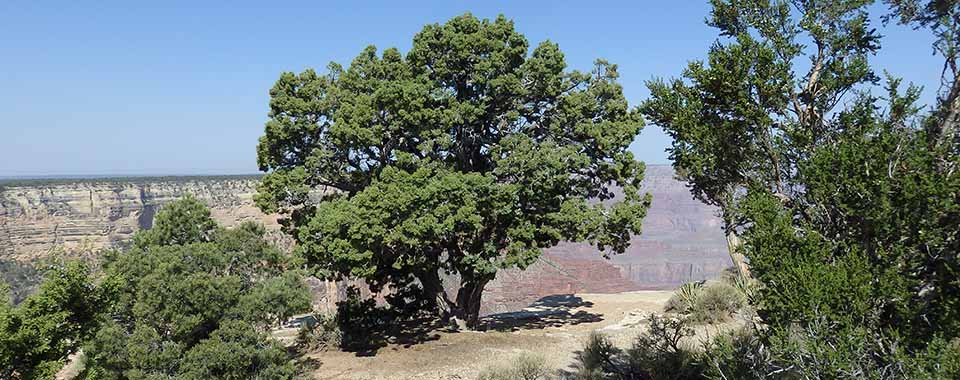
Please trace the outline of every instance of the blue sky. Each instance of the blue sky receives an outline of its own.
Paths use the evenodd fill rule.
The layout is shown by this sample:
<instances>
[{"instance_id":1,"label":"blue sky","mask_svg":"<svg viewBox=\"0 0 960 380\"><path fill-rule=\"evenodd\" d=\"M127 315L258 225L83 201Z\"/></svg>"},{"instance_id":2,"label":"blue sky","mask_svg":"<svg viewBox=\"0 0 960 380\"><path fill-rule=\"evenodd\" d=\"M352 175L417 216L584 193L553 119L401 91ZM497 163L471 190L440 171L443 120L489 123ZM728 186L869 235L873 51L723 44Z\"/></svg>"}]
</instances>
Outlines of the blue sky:
<instances>
[{"instance_id":1,"label":"blue sky","mask_svg":"<svg viewBox=\"0 0 960 380\"><path fill-rule=\"evenodd\" d=\"M134 1L64 2L5 0L0 7L0 176L37 175L239 174L256 172L255 146L266 117L269 88L282 71L322 70L330 60L346 64L365 46L409 48L412 37L424 24L442 22L465 11L489 19L503 12L534 45L545 38L558 43L572 68L587 69L598 56L618 64L627 97L635 105L648 95L643 82L654 77L676 77L690 59L702 58L717 34L702 22L708 13L707 1L495 1L473 2L451 1L422 2L386 1L329 2L311 1L258 2ZM875 66L926 86L925 101L934 98L941 61L931 55L929 34L898 26L876 25L885 36L883 52L874 60ZM670 141L656 126L648 126L631 147L639 158L651 164L668 163L664 150Z\"/></svg>"}]
</instances>

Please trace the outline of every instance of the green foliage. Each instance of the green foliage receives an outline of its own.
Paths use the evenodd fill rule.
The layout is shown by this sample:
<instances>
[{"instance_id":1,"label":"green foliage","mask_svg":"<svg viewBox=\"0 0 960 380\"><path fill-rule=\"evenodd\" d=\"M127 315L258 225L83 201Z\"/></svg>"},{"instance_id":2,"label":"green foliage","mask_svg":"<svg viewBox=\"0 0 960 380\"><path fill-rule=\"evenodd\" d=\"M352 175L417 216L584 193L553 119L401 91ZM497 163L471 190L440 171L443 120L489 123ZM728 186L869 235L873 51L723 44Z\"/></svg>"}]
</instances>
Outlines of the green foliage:
<instances>
[{"instance_id":1,"label":"green foliage","mask_svg":"<svg viewBox=\"0 0 960 380\"><path fill-rule=\"evenodd\" d=\"M805 201L820 207L811 217L822 233L856 245L870 263L872 276L877 280L878 307L888 328L910 327L907 332L922 342L941 332L947 340L956 337L960 324L960 282L956 275L960 270L960 243L955 239L960 221L960 176L954 168L960 164L960 156L927 145L927 133L903 127L918 92L912 87L903 95L898 94L896 80L889 86L890 109L907 108L903 115L893 111L886 117L870 115L855 121L842 136L845 144L820 148L802 168L809 190Z\"/></svg>"},{"instance_id":2,"label":"green foliage","mask_svg":"<svg viewBox=\"0 0 960 380\"><path fill-rule=\"evenodd\" d=\"M774 1L770 2L748 2L712 0L713 10L707 22L727 38L710 47L707 62L693 61L683 73L684 80L656 80L649 83L652 98L643 104L643 113L675 139L669 153L679 174L688 180L696 197L710 204L720 206L729 224L735 220L735 199L745 187L758 186L778 192L786 192L794 150L809 147L820 142L828 128L828 115L844 94L860 85L877 81L867 62L867 57L879 49L877 32L871 29L866 11L869 1L819 3ZM813 64L807 69L796 68L801 58L809 58ZM795 77L795 72L807 72L803 77Z\"/></svg>"},{"instance_id":3,"label":"green foliage","mask_svg":"<svg viewBox=\"0 0 960 380\"><path fill-rule=\"evenodd\" d=\"M152 228L141 232L134 236L134 245L142 249L152 246L177 245L210 241L217 226L216 222L211 218L209 209L201 202L191 195L187 195L183 198L164 206L157 214Z\"/></svg>"},{"instance_id":4,"label":"green foliage","mask_svg":"<svg viewBox=\"0 0 960 380\"><path fill-rule=\"evenodd\" d=\"M332 349L338 349L344 342L343 337L343 333L340 327L340 323L336 315L320 314L313 314L313 321L308 321L300 326L297 337L297 346L304 350L314 351Z\"/></svg>"},{"instance_id":5,"label":"green foliage","mask_svg":"<svg viewBox=\"0 0 960 380\"><path fill-rule=\"evenodd\" d=\"M956 346L951 346L939 338L932 339L924 350L910 350L899 337L892 335L879 335L871 332L869 326L843 327L822 319L803 328L795 329L781 341L773 341L776 360L771 367L784 371L800 378L862 379L955 379L957 374L956 367Z\"/></svg>"},{"instance_id":6,"label":"green foliage","mask_svg":"<svg viewBox=\"0 0 960 380\"><path fill-rule=\"evenodd\" d=\"M803 186L795 181L797 162L806 158L812 148L826 143L835 127L830 119L846 95L876 83L878 79L867 61L879 48L879 35L870 25L867 9L870 0L832 2L711 0L713 9L706 22L718 30L721 37L709 50L706 61L691 61L680 79L657 79L647 83L652 96L640 106L647 119L661 127L673 140L668 152L678 175L687 181L694 197L719 208L732 259L743 275L747 274L747 263L739 249L738 230L749 223L739 212L739 206L748 189L763 189L786 201L802 192Z\"/></svg>"},{"instance_id":7,"label":"green foliage","mask_svg":"<svg viewBox=\"0 0 960 380\"><path fill-rule=\"evenodd\" d=\"M138 233L136 245L130 251L113 253L104 263L105 283L112 291L116 302L106 313L110 320L85 347L86 359L85 379L188 378L246 378L289 379L294 374L285 351L264 334L267 329L294 314L310 309L309 293L298 272L290 270L285 256L265 240L263 227L249 222L231 230L208 226L209 211L192 198L170 203L158 216L155 229ZM165 242L156 245L145 242Z\"/></svg>"},{"instance_id":8,"label":"green foliage","mask_svg":"<svg viewBox=\"0 0 960 380\"><path fill-rule=\"evenodd\" d=\"M960 3L952 0L886 0L891 9L891 13L883 17L886 22L894 20L901 24L910 25L916 29L927 28L934 37L933 50L944 59L943 69L940 73L941 83L937 99L937 104L924 127L929 142L936 147L959 153L957 129L960 113L960 75L960 54Z\"/></svg>"},{"instance_id":9,"label":"green foliage","mask_svg":"<svg viewBox=\"0 0 960 380\"><path fill-rule=\"evenodd\" d=\"M622 351L618 348L604 335L598 332L594 331L589 336L582 349L576 355L576 361L573 367L575 371L571 377L578 380L591 380L614 379L624 371L622 361Z\"/></svg>"},{"instance_id":10,"label":"green foliage","mask_svg":"<svg viewBox=\"0 0 960 380\"><path fill-rule=\"evenodd\" d=\"M920 114L919 89L912 87L901 93L898 80L890 77L884 99L865 91L879 80L866 60L879 49L879 37L869 25L868 1L826 2L751 2L714 0L708 23L718 29L722 39L710 49L706 62L691 62L681 79L651 81L651 99L642 106L645 115L675 138L670 154L678 173L687 179L696 198L720 207L728 236L742 236L743 246L730 243L731 255L745 254L758 285L750 287L763 324L756 339L741 339L717 345L732 352L762 352L748 348L755 344L769 347L769 365L757 363L751 378L763 378L775 373L802 378L942 378L942 374L924 364L950 357L936 354L938 342L955 339L960 328L959 239L960 211L960 156L955 134L959 107L955 47L960 3L935 1L889 1L899 21L933 29L938 51L945 56L945 89L929 116ZM745 373L744 368L724 359L725 367L733 373Z\"/></svg>"},{"instance_id":11,"label":"green foliage","mask_svg":"<svg viewBox=\"0 0 960 380\"><path fill-rule=\"evenodd\" d=\"M93 284L87 266L76 262L53 266L46 273L38 292L26 298L21 304L14 306L10 303L9 293L2 289L0 303L0 379L49 379L60 369L70 354L77 352L82 342L92 334L100 322L98 312L107 305L108 300L100 287Z\"/></svg>"},{"instance_id":12,"label":"green foliage","mask_svg":"<svg viewBox=\"0 0 960 380\"><path fill-rule=\"evenodd\" d=\"M738 312L746 306L746 294L735 286L724 282L695 282L682 285L669 299L665 308L666 311L685 315L690 322L701 323L715 323L727 321L733 314Z\"/></svg>"},{"instance_id":13,"label":"green foliage","mask_svg":"<svg viewBox=\"0 0 960 380\"><path fill-rule=\"evenodd\" d=\"M556 378L555 374L546 365L543 357L527 353L524 353L513 359L509 364L502 366L497 366L483 369L477 377L478 380L550 380Z\"/></svg>"},{"instance_id":14,"label":"green foliage","mask_svg":"<svg viewBox=\"0 0 960 380\"><path fill-rule=\"evenodd\" d=\"M867 260L860 251L832 243L814 231L794 228L792 215L782 210L779 201L770 196L752 196L746 203L745 209L755 223L748 232L746 249L751 260L751 265L759 281L765 285L760 292L759 314L766 322L776 326L789 326L793 323L809 323L823 316L835 321L843 321L847 325L861 324L871 318L873 283Z\"/></svg>"},{"instance_id":15,"label":"green foliage","mask_svg":"<svg viewBox=\"0 0 960 380\"><path fill-rule=\"evenodd\" d=\"M686 314L692 310L698 298L702 293L705 282L701 281L696 282L686 283L679 287L666 303L665 311Z\"/></svg>"},{"instance_id":16,"label":"green foliage","mask_svg":"<svg viewBox=\"0 0 960 380\"><path fill-rule=\"evenodd\" d=\"M694 350L684 345L683 339L692 336L693 332L683 319L669 319L653 316L649 320L649 329L638 336L630 349L624 351L616 347L604 336L596 332L592 333L582 350L578 354L571 378L581 380L631 380L635 379L668 380L701 379L703 371L700 355Z\"/></svg>"},{"instance_id":17,"label":"green foliage","mask_svg":"<svg viewBox=\"0 0 960 380\"><path fill-rule=\"evenodd\" d=\"M751 327L740 328L722 333L715 337L703 354L704 378L714 380L727 380L731 379L744 380L754 380L788 378L775 367L775 358L757 334Z\"/></svg>"},{"instance_id":18,"label":"green foliage","mask_svg":"<svg viewBox=\"0 0 960 380\"><path fill-rule=\"evenodd\" d=\"M196 380L217 379L230 380L255 379L271 380L292 379L296 372L296 368L291 362L284 348L275 341L268 338L265 333L242 321L228 320L208 338L190 349L185 358L181 370L184 379Z\"/></svg>"},{"instance_id":19,"label":"green foliage","mask_svg":"<svg viewBox=\"0 0 960 380\"><path fill-rule=\"evenodd\" d=\"M687 325L684 319L670 319L651 316L649 320L649 329L637 337L632 346L627 352L627 365L628 371L625 379L678 380L693 379L699 378L703 370L697 352L693 349L684 345L682 340L693 335L693 331Z\"/></svg>"},{"instance_id":20,"label":"green foliage","mask_svg":"<svg viewBox=\"0 0 960 380\"><path fill-rule=\"evenodd\" d=\"M721 282L704 287L701 293L695 300L689 312L689 317L693 322L714 323L723 322L729 320L731 316L741 310L746 304L744 295L737 289L731 285Z\"/></svg>"},{"instance_id":21,"label":"green foliage","mask_svg":"<svg viewBox=\"0 0 960 380\"><path fill-rule=\"evenodd\" d=\"M527 41L505 17L482 21L466 13L442 24L427 25L413 39L413 46L406 55L391 47L378 55L375 47L367 47L348 67L330 63L326 76L309 69L300 74L284 73L271 90L270 117L258 147L258 164L267 174L260 185L256 201L263 210L287 214L286 227L298 241L298 250L321 275L361 277L377 288L387 285L422 287L424 297L436 308L460 314L471 324L476 322L483 288L501 268L525 268L536 260L542 250L564 240L587 241L610 251L622 252L636 233L651 199L638 191L644 168L627 148L642 128L640 113L627 107L615 65L599 60L590 74L567 70L563 55L556 45L546 41L530 51ZM462 281L455 303L447 299L438 272L457 273ZM613 185L621 188L625 196L613 202Z\"/></svg>"}]
</instances>

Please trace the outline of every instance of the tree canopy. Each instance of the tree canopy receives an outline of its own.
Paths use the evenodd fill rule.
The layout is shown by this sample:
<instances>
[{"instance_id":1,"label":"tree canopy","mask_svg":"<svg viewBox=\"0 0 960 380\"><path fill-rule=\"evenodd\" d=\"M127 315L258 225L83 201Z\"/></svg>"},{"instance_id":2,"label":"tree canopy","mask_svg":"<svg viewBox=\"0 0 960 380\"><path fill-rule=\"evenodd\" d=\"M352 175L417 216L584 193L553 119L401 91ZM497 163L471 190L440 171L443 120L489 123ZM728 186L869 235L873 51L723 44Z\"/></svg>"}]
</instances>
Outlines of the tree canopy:
<instances>
[{"instance_id":1,"label":"tree canopy","mask_svg":"<svg viewBox=\"0 0 960 380\"><path fill-rule=\"evenodd\" d=\"M107 294L91 280L89 267L74 262L54 265L46 273L37 293L31 295L15 307L5 289L0 286L0 379L50 379L63 365L70 354L76 353L85 340L91 337L100 322L100 310L108 305Z\"/></svg>"},{"instance_id":2,"label":"tree canopy","mask_svg":"<svg viewBox=\"0 0 960 380\"><path fill-rule=\"evenodd\" d=\"M154 229L138 232L135 240L138 244L126 251L113 253L104 264L104 286L112 292L112 304L102 311L107 319L84 348L86 355L84 379L147 379L172 377L190 379L291 379L295 371L285 350L267 335L269 328L293 315L310 309L310 293L296 268L290 266L289 257L265 240L265 228L249 221L231 229L220 228L210 217L209 210L195 199L188 197L164 206L158 214Z\"/></svg>"},{"instance_id":3,"label":"tree canopy","mask_svg":"<svg viewBox=\"0 0 960 380\"><path fill-rule=\"evenodd\" d=\"M960 158L954 126L960 104L951 93L956 88L953 49L960 2L890 1L893 20L929 27L937 34L936 48L946 58L945 86L936 105L927 113L917 103L921 91L888 74L884 94L873 90L880 80L868 60L880 47L880 37L870 24L869 1L813 2L714 0L708 23L717 28L721 39L710 48L706 62L692 61L680 79L650 81L651 98L642 105L645 114L675 139L669 151L677 172L687 180L695 197L721 208L734 259L741 255L760 285L755 301L762 326L757 332L774 355L766 367L752 368L754 378L767 378L771 372L799 378L951 378L956 375L960 297L960 259L957 238L960 234L960 184L957 169Z\"/></svg>"},{"instance_id":4,"label":"tree canopy","mask_svg":"<svg viewBox=\"0 0 960 380\"><path fill-rule=\"evenodd\" d=\"M669 154L677 173L687 180L695 197L721 210L732 256L742 273L747 271L739 251L738 228L744 224L738 216L737 205L748 187L765 188L784 199L793 196L800 188L796 187L797 161L805 158L811 149L829 141L835 124L834 111L846 95L878 80L867 59L879 49L879 35L870 25L866 7L871 1L817 2L760 1L753 2L713 0L708 24L717 28L722 39L710 48L707 61L691 61L680 79L650 81L651 98L642 105L645 115L674 138Z\"/></svg>"},{"instance_id":5,"label":"tree canopy","mask_svg":"<svg viewBox=\"0 0 960 380\"><path fill-rule=\"evenodd\" d=\"M391 47L381 53L369 46L346 67L331 62L324 76L312 70L282 74L270 92L270 117L257 149L260 169L268 172L259 187L257 203L265 211L287 214L286 227L299 243L297 249L322 274L366 279L375 288L419 284L445 315L462 315L470 325L476 323L482 290L501 268L526 268L538 258L542 250L564 240L587 241L607 251L623 252L632 234L638 234L651 197L638 191L644 168L627 148L644 125L639 112L629 107L617 79L617 66L599 59L591 72L569 71L558 45L545 41L530 51L527 39L504 17L483 21L467 13L442 24L427 25L413 39L413 47L405 54ZM443 272L456 274L461 279L456 300L448 300L439 276ZM614 199L618 187L624 196Z\"/></svg>"}]
</instances>

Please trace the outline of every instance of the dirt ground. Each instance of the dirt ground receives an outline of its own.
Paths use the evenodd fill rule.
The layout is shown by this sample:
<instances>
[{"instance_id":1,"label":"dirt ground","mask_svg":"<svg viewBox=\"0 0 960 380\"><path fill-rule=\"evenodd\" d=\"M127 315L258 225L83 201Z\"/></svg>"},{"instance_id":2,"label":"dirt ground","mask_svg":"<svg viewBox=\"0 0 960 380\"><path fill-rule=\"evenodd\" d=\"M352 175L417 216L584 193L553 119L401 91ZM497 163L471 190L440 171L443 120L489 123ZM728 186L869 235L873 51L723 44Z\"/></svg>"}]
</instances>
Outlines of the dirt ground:
<instances>
[{"instance_id":1,"label":"dirt ground","mask_svg":"<svg viewBox=\"0 0 960 380\"><path fill-rule=\"evenodd\" d=\"M430 333L423 342L414 344L394 343L372 351L356 352L332 351L311 353L307 356L317 367L313 374L314 379L371 380L395 380L474 379L482 369L502 363L507 363L524 352L533 353L543 357L550 368L569 369L576 354L591 331L600 330L612 338L619 346L628 347L633 338L646 328L645 320L652 313L660 314L672 291L641 291L616 294L578 294L546 297L522 311L488 316L483 321L486 332Z\"/></svg>"}]
</instances>

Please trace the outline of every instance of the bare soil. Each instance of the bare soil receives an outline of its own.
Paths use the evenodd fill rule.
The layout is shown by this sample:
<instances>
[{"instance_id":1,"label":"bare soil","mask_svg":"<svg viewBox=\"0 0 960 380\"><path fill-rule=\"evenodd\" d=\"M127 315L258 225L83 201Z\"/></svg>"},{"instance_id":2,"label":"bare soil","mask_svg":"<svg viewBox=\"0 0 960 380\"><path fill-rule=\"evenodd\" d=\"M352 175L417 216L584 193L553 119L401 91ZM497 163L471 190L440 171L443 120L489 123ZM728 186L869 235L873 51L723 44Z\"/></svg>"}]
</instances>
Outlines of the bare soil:
<instances>
[{"instance_id":1,"label":"bare soil","mask_svg":"<svg viewBox=\"0 0 960 380\"><path fill-rule=\"evenodd\" d=\"M651 314L660 314L672 291L642 291L614 294L584 294L549 296L521 311L484 317L482 332L430 332L414 341L397 340L377 349L354 352L340 351L312 352L306 356L315 367L313 379L373 380L393 380L474 379L483 368L507 363L523 353L533 353L544 358L548 366L561 370L570 369L577 351L592 331L599 330L608 335L618 346L627 347L635 336L646 329L645 319Z\"/></svg>"}]
</instances>

